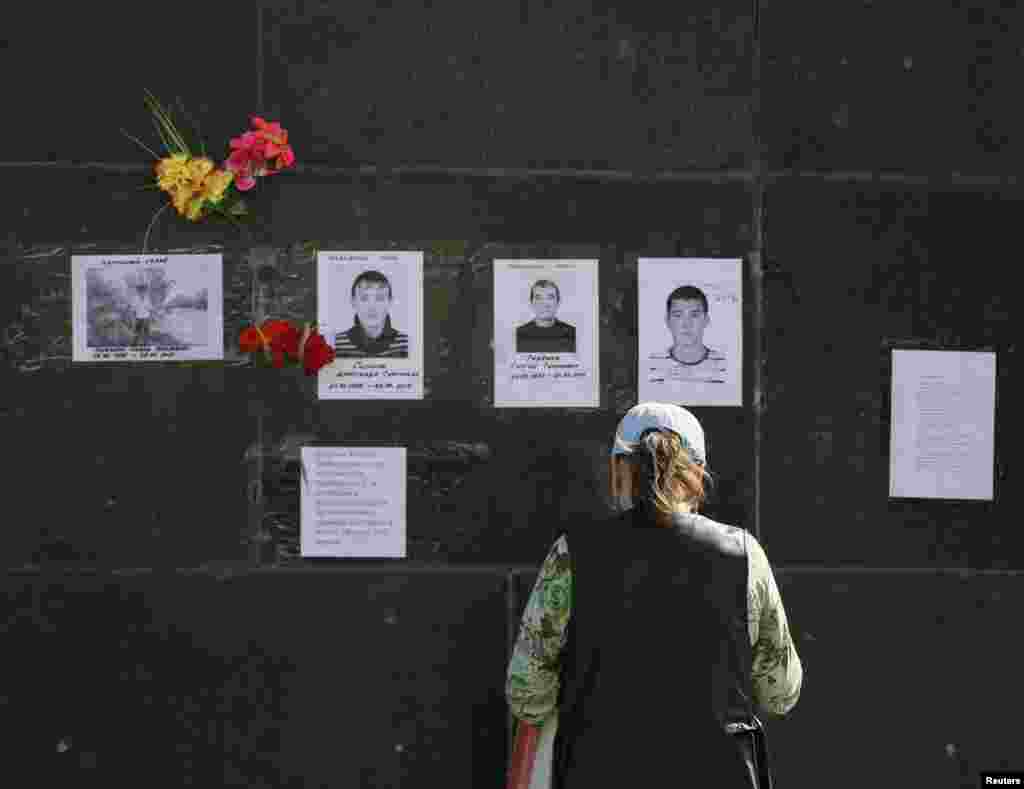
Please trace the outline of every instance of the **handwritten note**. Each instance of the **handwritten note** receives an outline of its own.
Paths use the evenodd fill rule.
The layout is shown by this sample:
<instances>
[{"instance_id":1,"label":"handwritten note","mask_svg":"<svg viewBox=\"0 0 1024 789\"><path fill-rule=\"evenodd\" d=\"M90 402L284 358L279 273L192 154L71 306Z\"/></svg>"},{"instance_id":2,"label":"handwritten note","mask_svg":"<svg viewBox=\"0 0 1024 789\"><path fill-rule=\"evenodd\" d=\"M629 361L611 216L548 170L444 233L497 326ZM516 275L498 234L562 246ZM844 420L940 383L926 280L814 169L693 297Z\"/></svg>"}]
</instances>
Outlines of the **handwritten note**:
<instances>
[{"instance_id":1,"label":"handwritten note","mask_svg":"<svg viewBox=\"0 0 1024 789\"><path fill-rule=\"evenodd\" d=\"M557 354L546 355L542 354L521 354L509 365L512 371L511 380L537 380L546 379L555 380L565 378L586 378L586 371L579 361L567 355Z\"/></svg>"},{"instance_id":2,"label":"handwritten note","mask_svg":"<svg viewBox=\"0 0 1024 789\"><path fill-rule=\"evenodd\" d=\"M331 380L325 382L322 388L321 398L347 393L353 396L411 398L418 393L422 394L421 371L417 369L395 369L395 363L356 360L345 366L337 362L330 370Z\"/></svg>"},{"instance_id":3,"label":"handwritten note","mask_svg":"<svg viewBox=\"0 0 1024 789\"><path fill-rule=\"evenodd\" d=\"M305 557L378 557L401 558L406 556L406 448L358 447L304 447L301 454L306 476L301 487L301 555Z\"/></svg>"},{"instance_id":4,"label":"handwritten note","mask_svg":"<svg viewBox=\"0 0 1024 789\"><path fill-rule=\"evenodd\" d=\"M890 497L992 500L994 488L994 420L996 356L991 352L928 350L892 350L892 420L890 450Z\"/></svg>"}]
</instances>

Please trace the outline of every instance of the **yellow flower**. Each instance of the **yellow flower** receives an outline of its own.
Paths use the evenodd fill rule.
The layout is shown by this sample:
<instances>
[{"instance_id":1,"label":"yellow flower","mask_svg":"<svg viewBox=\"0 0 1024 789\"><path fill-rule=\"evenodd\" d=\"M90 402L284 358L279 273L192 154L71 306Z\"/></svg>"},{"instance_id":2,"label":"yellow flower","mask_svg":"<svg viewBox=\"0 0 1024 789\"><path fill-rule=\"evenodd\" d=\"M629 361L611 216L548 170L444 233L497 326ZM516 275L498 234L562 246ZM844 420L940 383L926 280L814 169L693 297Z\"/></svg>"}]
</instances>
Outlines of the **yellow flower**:
<instances>
[{"instance_id":1,"label":"yellow flower","mask_svg":"<svg viewBox=\"0 0 1024 789\"><path fill-rule=\"evenodd\" d=\"M206 200L212 203L219 203L223 198L225 192L232 182L233 178L233 173L223 170L218 169L209 174L205 179L200 190L200 195Z\"/></svg>"},{"instance_id":2,"label":"yellow flower","mask_svg":"<svg viewBox=\"0 0 1024 789\"><path fill-rule=\"evenodd\" d=\"M175 154L159 161L155 168L159 187L165 191L171 191L189 180L188 158L187 154Z\"/></svg>"},{"instance_id":3,"label":"yellow flower","mask_svg":"<svg viewBox=\"0 0 1024 789\"><path fill-rule=\"evenodd\" d=\"M184 216L189 202L194 195L194 191L187 182L170 191L171 200L178 213Z\"/></svg>"},{"instance_id":4,"label":"yellow flower","mask_svg":"<svg viewBox=\"0 0 1024 789\"><path fill-rule=\"evenodd\" d=\"M203 180L214 168L214 164L209 158L203 157L197 157L188 161L187 167L189 176L196 185L199 185Z\"/></svg>"},{"instance_id":5,"label":"yellow flower","mask_svg":"<svg viewBox=\"0 0 1024 789\"><path fill-rule=\"evenodd\" d=\"M216 168L211 159L204 157L190 157L185 154L175 154L159 161L156 167L159 187L167 192L176 211L191 221L197 221L201 218L206 204L218 204L224 197L226 191L234 179L233 173Z\"/></svg>"}]
</instances>

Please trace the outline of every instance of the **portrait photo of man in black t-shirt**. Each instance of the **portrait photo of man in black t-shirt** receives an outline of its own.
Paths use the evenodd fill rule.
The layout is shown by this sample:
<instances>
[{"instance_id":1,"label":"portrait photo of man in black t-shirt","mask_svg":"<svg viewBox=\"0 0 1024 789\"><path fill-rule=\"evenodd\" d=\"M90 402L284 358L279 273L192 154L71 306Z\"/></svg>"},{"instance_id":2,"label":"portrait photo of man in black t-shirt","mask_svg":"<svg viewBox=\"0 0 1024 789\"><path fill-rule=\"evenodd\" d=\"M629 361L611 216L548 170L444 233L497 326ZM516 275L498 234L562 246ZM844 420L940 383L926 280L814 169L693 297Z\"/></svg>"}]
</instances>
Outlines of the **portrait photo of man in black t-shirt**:
<instances>
[{"instance_id":1,"label":"portrait photo of man in black t-shirt","mask_svg":"<svg viewBox=\"0 0 1024 789\"><path fill-rule=\"evenodd\" d=\"M574 326L557 319L556 315L560 302L560 294L557 284L551 280L541 279L533 283L530 290L530 303L535 315L533 320L516 328L516 341L515 352L520 353L576 353L576 330Z\"/></svg>"}]
</instances>

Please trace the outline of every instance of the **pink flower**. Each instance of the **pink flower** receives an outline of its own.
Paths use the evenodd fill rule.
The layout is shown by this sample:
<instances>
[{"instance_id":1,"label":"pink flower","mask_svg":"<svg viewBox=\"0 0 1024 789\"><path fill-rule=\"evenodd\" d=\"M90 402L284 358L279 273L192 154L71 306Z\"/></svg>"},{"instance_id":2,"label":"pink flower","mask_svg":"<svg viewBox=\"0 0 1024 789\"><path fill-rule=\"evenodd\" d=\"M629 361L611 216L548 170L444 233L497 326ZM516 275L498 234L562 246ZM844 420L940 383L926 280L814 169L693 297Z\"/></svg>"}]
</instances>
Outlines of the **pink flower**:
<instances>
[{"instance_id":1,"label":"pink flower","mask_svg":"<svg viewBox=\"0 0 1024 789\"><path fill-rule=\"evenodd\" d=\"M268 122L258 116L253 116L251 120L253 126L256 130L255 134L265 143L263 154L267 160L275 160L273 170L279 170L291 166L295 160L294 152L288 142L288 132L278 122Z\"/></svg>"},{"instance_id":2,"label":"pink flower","mask_svg":"<svg viewBox=\"0 0 1024 789\"><path fill-rule=\"evenodd\" d=\"M287 131L275 122L268 122L258 116L252 116L251 121L254 129L230 140L231 153L224 167L235 175L235 186L241 191L247 191L255 186L256 178L268 175L290 166L295 162L294 152L287 143Z\"/></svg>"},{"instance_id":3,"label":"pink flower","mask_svg":"<svg viewBox=\"0 0 1024 789\"><path fill-rule=\"evenodd\" d=\"M294 152L290 146L285 146L281 151L277 158L279 168L285 168L294 164L295 160Z\"/></svg>"},{"instance_id":4,"label":"pink flower","mask_svg":"<svg viewBox=\"0 0 1024 789\"><path fill-rule=\"evenodd\" d=\"M276 122L268 122L258 116L252 116L251 121L252 125L264 138L269 139L279 144L284 145L287 141L287 131Z\"/></svg>"},{"instance_id":5,"label":"pink flower","mask_svg":"<svg viewBox=\"0 0 1024 789\"><path fill-rule=\"evenodd\" d=\"M258 142L259 139L255 133L251 131L247 131L239 137L231 139L229 144L232 149L246 149L251 147Z\"/></svg>"},{"instance_id":6,"label":"pink flower","mask_svg":"<svg viewBox=\"0 0 1024 789\"><path fill-rule=\"evenodd\" d=\"M240 137L231 139L229 143L232 151L224 165L226 169L235 174L235 186L241 191L247 191L255 186L255 177L263 174L265 170L265 158L263 154L263 145L253 132L247 132Z\"/></svg>"},{"instance_id":7,"label":"pink flower","mask_svg":"<svg viewBox=\"0 0 1024 789\"><path fill-rule=\"evenodd\" d=\"M239 191L247 191L253 188L256 184L255 178L253 176L246 174L236 174L234 184Z\"/></svg>"}]
</instances>

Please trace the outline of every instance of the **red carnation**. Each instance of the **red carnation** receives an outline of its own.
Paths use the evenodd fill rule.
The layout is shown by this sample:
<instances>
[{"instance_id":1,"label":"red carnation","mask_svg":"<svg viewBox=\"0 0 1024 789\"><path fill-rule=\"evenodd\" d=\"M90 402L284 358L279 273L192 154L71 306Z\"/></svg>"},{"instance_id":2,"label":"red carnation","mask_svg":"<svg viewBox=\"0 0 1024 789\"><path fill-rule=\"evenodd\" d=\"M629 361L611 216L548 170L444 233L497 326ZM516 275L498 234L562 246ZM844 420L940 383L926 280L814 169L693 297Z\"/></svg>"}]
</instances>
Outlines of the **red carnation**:
<instances>
[{"instance_id":1,"label":"red carnation","mask_svg":"<svg viewBox=\"0 0 1024 789\"><path fill-rule=\"evenodd\" d=\"M280 334L287 331L293 327L288 321L280 319L270 319L263 322L260 328L266 337L269 343L273 343L274 339Z\"/></svg>"},{"instance_id":2,"label":"red carnation","mask_svg":"<svg viewBox=\"0 0 1024 789\"><path fill-rule=\"evenodd\" d=\"M333 362L335 358L334 350L319 333L314 331L310 335L305 344L303 354L303 367L306 375L313 375L322 367Z\"/></svg>"},{"instance_id":3,"label":"red carnation","mask_svg":"<svg viewBox=\"0 0 1024 789\"><path fill-rule=\"evenodd\" d=\"M240 351L244 353L252 353L261 350L263 344L263 340L259 330L255 327L249 327L240 332L239 343Z\"/></svg>"},{"instance_id":4,"label":"red carnation","mask_svg":"<svg viewBox=\"0 0 1024 789\"><path fill-rule=\"evenodd\" d=\"M271 351L275 354L279 352L289 355L290 357L297 358L301 333L296 327L285 321L280 321L285 325L277 330L271 338L270 343Z\"/></svg>"}]
</instances>

